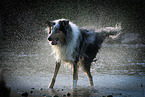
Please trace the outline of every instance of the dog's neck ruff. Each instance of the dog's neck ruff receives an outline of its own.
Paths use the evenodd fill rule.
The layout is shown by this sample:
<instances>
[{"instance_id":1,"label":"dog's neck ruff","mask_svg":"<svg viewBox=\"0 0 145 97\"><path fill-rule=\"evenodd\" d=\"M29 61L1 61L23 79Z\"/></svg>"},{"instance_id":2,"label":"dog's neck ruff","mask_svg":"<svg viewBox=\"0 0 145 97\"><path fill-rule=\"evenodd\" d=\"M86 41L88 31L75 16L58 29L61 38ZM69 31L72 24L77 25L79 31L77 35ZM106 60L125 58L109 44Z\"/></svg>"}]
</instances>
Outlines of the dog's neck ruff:
<instances>
[{"instance_id":1,"label":"dog's neck ruff","mask_svg":"<svg viewBox=\"0 0 145 97\"><path fill-rule=\"evenodd\" d=\"M65 45L60 45L62 44L56 45L52 45L53 54L55 55L56 61L60 61L61 60L65 62L71 62L75 61L75 55L76 57L75 50L75 49L77 45L77 41L79 37L80 33L80 31L79 27L74 24L71 22L69 22L70 28L71 26L72 32L71 31L72 35L72 40L68 43Z\"/></svg>"}]
</instances>

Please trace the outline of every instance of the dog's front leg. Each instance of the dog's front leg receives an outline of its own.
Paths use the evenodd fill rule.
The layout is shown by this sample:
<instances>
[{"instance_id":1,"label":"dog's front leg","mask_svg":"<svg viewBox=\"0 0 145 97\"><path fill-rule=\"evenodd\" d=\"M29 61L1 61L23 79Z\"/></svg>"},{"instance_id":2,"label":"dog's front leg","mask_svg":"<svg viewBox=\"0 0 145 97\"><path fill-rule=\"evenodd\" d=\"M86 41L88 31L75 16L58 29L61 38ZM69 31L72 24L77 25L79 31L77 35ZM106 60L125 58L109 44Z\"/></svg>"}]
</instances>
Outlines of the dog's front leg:
<instances>
[{"instance_id":1,"label":"dog's front leg","mask_svg":"<svg viewBox=\"0 0 145 97\"><path fill-rule=\"evenodd\" d=\"M51 82L49 86L49 88L53 88L55 83L55 80L59 70L61 63L62 62L56 62L56 66L54 72L54 74L52 78Z\"/></svg>"},{"instance_id":2,"label":"dog's front leg","mask_svg":"<svg viewBox=\"0 0 145 97\"><path fill-rule=\"evenodd\" d=\"M78 76L78 72L79 66L78 68L79 64L78 66L76 61L75 63L74 61L73 66L73 89L75 89L77 84Z\"/></svg>"}]
</instances>

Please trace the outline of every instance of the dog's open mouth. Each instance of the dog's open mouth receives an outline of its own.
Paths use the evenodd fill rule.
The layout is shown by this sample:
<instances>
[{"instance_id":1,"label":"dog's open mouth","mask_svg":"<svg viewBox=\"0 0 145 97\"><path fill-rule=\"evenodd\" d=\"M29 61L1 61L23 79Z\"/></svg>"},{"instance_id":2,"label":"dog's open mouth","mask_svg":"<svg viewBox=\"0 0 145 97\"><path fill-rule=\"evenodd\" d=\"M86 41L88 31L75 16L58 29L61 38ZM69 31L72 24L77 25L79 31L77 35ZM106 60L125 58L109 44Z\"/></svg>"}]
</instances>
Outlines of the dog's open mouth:
<instances>
[{"instance_id":1,"label":"dog's open mouth","mask_svg":"<svg viewBox=\"0 0 145 97\"><path fill-rule=\"evenodd\" d=\"M57 45L58 43L58 38L55 39L51 41L51 45Z\"/></svg>"},{"instance_id":2,"label":"dog's open mouth","mask_svg":"<svg viewBox=\"0 0 145 97\"><path fill-rule=\"evenodd\" d=\"M53 45L57 45L58 43L58 41L56 40L54 40L50 43Z\"/></svg>"}]
</instances>

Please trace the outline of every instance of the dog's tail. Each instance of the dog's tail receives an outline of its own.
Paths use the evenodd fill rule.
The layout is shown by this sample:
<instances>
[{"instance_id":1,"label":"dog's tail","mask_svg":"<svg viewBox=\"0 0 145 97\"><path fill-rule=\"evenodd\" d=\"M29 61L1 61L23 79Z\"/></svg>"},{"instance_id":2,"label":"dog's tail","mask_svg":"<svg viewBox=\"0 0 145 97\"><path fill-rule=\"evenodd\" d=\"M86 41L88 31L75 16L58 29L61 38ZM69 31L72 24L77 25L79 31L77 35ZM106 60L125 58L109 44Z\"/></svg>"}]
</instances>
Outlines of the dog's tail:
<instances>
[{"instance_id":1,"label":"dog's tail","mask_svg":"<svg viewBox=\"0 0 145 97\"><path fill-rule=\"evenodd\" d=\"M99 34L105 35L107 37L114 39L116 39L122 34L121 29L121 23L119 23L114 26L116 27L106 27L96 30L95 32Z\"/></svg>"}]
</instances>

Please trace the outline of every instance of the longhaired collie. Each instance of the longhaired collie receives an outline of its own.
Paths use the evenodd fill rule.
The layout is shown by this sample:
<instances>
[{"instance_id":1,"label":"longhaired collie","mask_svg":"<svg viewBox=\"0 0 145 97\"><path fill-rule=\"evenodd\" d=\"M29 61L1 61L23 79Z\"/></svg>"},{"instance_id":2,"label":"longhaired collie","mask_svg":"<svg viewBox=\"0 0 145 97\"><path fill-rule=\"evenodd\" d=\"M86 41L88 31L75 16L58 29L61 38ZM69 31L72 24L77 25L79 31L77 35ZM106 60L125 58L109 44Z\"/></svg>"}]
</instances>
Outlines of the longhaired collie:
<instances>
[{"instance_id":1,"label":"longhaired collie","mask_svg":"<svg viewBox=\"0 0 145 97\"><path fill-rule=\"evenodd\" d=\"M73 89L75 89L77 84L79 66L81 66L83 70L88 77L90 84L90 86L93 86L93 80L92 76L90 72L91 63L96 56L96 55L101 47L101 45L105 39L106 38L114 38L120 34L121 32L121 26L109 27L103 28L95 31L86 29L80 28L70 21L66 19L57 19L59 20L51 21L47 21L46 24L47 25L49 29L48 32L49 34L48 39L52 48L54 54L56 59L56 65L53 77L49 86L49 88L53 88L55 83L56 77L57 75L62 61L65 62L72 64L73 70Z\"/></svg>"}]
</instances>

